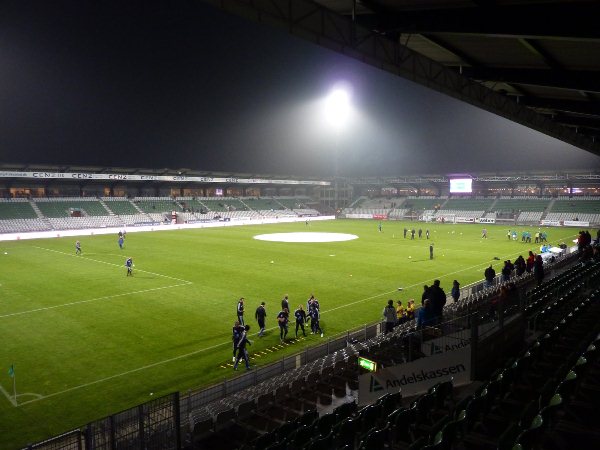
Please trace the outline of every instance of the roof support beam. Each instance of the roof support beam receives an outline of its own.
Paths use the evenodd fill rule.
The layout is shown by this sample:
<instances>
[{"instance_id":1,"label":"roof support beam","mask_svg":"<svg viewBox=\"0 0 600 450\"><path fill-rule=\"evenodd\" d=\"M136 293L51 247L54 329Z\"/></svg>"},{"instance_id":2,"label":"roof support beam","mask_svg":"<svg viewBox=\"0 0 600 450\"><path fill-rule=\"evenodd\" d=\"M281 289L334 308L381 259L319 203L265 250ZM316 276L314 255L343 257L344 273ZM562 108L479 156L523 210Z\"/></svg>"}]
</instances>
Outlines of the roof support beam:
<instances>
[{"instance_id":1,"label":"roof support beam","mask_svg":"<svg viewBox=\"0 0 600 450\"><path fill-rule=\"evenodd\" d=\"M600 143L575 132L567 127L557 125L549 118L517 103L514 99L496 92L402 45L397 42L362 27L349 18L333 12L307 0L273 0L257 2L252 0L203 0L228 12L262 23L286 29L291 34L297 36L344 55L410 80L549 135L600 156Z\"/></svg>"},{"instance_id":2,"label":"roof support beam","mask_svg":"<svg viewBox=\"0 0 600 450\"><path fill-rule=\"evenodd\" d=\"M475 67L479 67L482 65L480 63L462 51L456 48L439 37L425 34L421 36L444 50L449 52L453 54L463 61L466 64Z\"/></svg>"},{"instance_id":3,"label":"roof support beam","mask_svg":"<svg viewBox=\"0 0 600 450\"><path fill-rule=\"evenodd\" d=\"M594 101L579 101L559 99L543 98L538 98L526 96L520 98L519 102L524 105L535 108L551 110L570 113L585 114L600 117L600 102Z\"/></svg>"},{"instance_id":4,"label":"roof support beam","mask_svg":"<svg viewBox=\"0 0 600 450\"><path fill-rule=\"evenodd\" d=\"M577 39L600 39L600 28L597 24L597 19L600 15L600 5L596 2L580 3L575 7L567 3L524 4L498 6L494 4L478 7L450 8L444 9L402 10L398 7L395 14L393 5L383 10L375 1L361 0L363 4L375 12L382 11L377 18L380 31L410 32L416 34L439 33L454 33L458 34L508 36L526 38L539 38L558 39L562 38ZM490 20L482 20L483 12Z\"/></svg>"},{"instance_id":5,"label":"roof support beam","mask_svg":"<svg viewBox=\"0 0 600 450\"><path fill-rule=\"evenodd\" d=\"M463 74L468 77L476 80L502 82L567 89L570 90L594 92L600 93L600 78L597 72L593 71L561 71L540 69L486 68L480 68L468 67L463 69Z\"/></svg>"},{"instance_id":6,"label":"roof support beam","mask_svg":"<svg viewBox=\"0 0 600 450\"><path fill-rule=\"evenodd\" d=\"M532 39L523 38L519 38L518 41L526 48L532 53L541 58L548 67L555 70L563 70L562 64L560 64L544 49L541 46L536 40Z\"/></svg>"}]
</instances>

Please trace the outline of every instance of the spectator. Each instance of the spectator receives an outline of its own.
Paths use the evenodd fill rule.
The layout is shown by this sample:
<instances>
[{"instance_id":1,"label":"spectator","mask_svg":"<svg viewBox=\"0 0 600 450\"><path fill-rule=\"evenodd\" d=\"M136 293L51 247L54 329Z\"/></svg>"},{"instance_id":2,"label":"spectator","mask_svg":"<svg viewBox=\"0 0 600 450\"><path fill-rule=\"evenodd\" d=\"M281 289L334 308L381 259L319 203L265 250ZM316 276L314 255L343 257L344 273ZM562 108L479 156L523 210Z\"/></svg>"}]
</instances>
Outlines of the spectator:
<instances>
[{"instance_id":1,"label":"spectator","mask_svg":"<svg viewBox=\"0 0 600 450\"><path fill-rule=\"evenodd\" d=\"M537 282L538 287L542 282L544 277L544 273L543 262L541 255L537 255L535 259L535 260L533 268L534 276Z\"/></svg>"},{"instance_id":2,"label":"spectator","mask_svg":"<svg viewBox=\"0 0 600 450\"><path fill-rule=\"evenodd\" d=\"M421 306L424 306L424 301L428 298L429 286L425 285L424 286L424 290L422 294L421 302Z\"/></svg>"},{"instance_id":3,"label":"spectator","mask_svg":"<svg viewBox=\"0 0 600 450\"><path fill-rule=\"evenodd\" d=\"M485 287L488 288L493 286L496 273L491 264L490 265L484 272L485 282Z\"/></svg>"},{"instance_id":4,"label":"spectator","mask_svg":"<svg viewBox=\"0 0 600 450\"><path fill-rule=\"evenodd\" d=\"M397 319L396 311L393 304L393 299L389 299L387 305L384 309L382 313L383 317L385 321L385 334L386 334L392 331L396 323Z\"/></svg>"},{"instance_id":5,"label":"spectator","mask_svg":"<svg viewBox=\"0 0 600 450\"><path fill-rule=\"evenodd\" d=\"M460 296L460 285L458 281L454 279L453 284L451 291L451 295L454 301L455 302L457 302L459 300Z\"/></svg>"},{"instance_id":6,"label":"spectator","mask_svg":"<svg viewBox=\"0 0 600 450\"><path fill-rule=\"evenodd\" d=\"M522 255L520 255L515 261L514 265L516 269L516 275L519 276L523 275L526 269L526 264L524 259Z\"/></svg>"},{"instance_id":7,"label":"spectator","mask_svg":"<svg viewBox=\"0 0 600 450\"><path fill-rule=\"evenodd\" d=\"M401 300L398 300L397 303L396 311L397 317L397 323L400 324L404 323L406 319L406 313Z\"/></svg>"},{"instance_id":8,"label":"spectator","mask_svg":"<svg viewBox=\"0 0 600 450\"><path fill-rule=\"evenodd\" d=\"M413 320L415 317L415 307L414 303L415 303L414 299L410 299L408 302L406 312L406 320Z\"/></svg>"},{"instance_id":9,"label":"spectator","mask_svg":"<svg viewBox=\"0 0 600 450\"><path fill-rule=\"evenodd\" d=\"M526 262L526 270L529 274L533 269L535 260L535 255L530 249L529 253L528 258Z\"/></svg>"},{"instance_id":10,"label":"spectator","mask_svg":"<svg viewBox=\"0 0 600 450\"><path fill-rule=\"evenodd\" d=\"M446 302L446 295L444 291L440 286L440 280L434 280L434 284L430 287L428 299L430 300L431 307L435 322L438 323L442 321L443 309Z\"/></svg>"},{"instance_id":11,"label":"spectator","mask_svg":"<svg viewBox=\"0 0 600 450\"><path fill-rule=\"evenodd\" d=\"M423 306L418 310L417 315L417 329L421 329L425 327L433 324L435 320L435 316L429 299L426 299Z\"/></svg>"},{"instance_id":12,"label":"spectator","mask_svg":"<svg viewBox=\"0 0 600 450\"><path fill-rule=\"evenodd\" d=\"M508 260L504 262L504 265L501 272L502 274L502 281L505 282L509 281L511 276L512 270L511 265L512 267L512 265L509 260Z\"/></svg>"}]
</instances>

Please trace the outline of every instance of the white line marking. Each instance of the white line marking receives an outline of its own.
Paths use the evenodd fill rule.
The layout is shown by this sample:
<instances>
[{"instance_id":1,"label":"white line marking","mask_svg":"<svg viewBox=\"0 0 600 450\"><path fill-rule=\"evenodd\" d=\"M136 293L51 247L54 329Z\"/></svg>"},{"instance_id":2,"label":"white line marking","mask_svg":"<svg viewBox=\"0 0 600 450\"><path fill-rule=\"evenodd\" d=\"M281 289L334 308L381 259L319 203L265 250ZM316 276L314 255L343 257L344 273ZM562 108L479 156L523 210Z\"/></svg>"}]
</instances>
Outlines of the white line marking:
<instances>
[{"instance_id":1,"label":"white line marking","mask_svg":"<svg viewBox=\"0 0 600 450\"><path fill-rule=\"evenodd\" d=\"M43 311L78 305L103 300L109 300L115 298L132 295L149 292L166 289L189 285L192 283L187 282L166 286L146 289L137 291L111 295L84 300L76 301L68 303L24 311L2 315L0 315L0 319L22 315Z\"/></svg>"},{"instance_id":2,"label":"white line marking","mask_svg":"<svg viewBox=\"0 0 600 450\"><path fill-rule=\"evenodd\" d=\"M99 263L108 265L116 267L125 267L123 265L107 262L86 257L82 255L76 255L69 253L37 246L32 247L50 252L57 253L62 255ZM192 282L174 277L152 272L139 269L135 268L136 271L162 277L189 284L192 284Z\"/></svg>"},{"instance_id":3,"label":"white line marking","mask_svg":"<svg viewBox=\"0 0 600 450\"><path fill-rule=\"evenodd\" d=\"M14 398L0 385L0 393L1 391L4 395L14 407L17 407L17 404Z\"/></svg>"}]
</instances>

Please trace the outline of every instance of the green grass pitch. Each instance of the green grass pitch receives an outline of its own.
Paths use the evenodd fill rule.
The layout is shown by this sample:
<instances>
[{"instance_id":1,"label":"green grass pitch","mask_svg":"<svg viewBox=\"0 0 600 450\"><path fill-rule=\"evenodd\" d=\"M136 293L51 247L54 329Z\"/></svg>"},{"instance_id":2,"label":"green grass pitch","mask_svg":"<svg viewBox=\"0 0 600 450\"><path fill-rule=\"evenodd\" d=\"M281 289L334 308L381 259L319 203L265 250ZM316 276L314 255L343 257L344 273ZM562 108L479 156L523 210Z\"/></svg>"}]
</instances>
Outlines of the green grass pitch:
<instances>
[{"instance_id":1,"label":"green grass pitch","mask_svg":"<svg viewBox=\"0 0 600 450\"><path fill-rule=\"evenodd\" d=\"M314 293L320 300L325 338L313 335L286 349L291 353L349 329L379 320L387 299L420 299L422 285L438 277L448 293L455 278L465 285L482 278L485 267L492 262L497 270L503 259L515 257L539 246L506 240L507 226L486 225L490 239L480 240L482 225L465 225L383 222L383 232L378 231L378 221L334 221L221 228L127 234L124 251L118 248L116 235L81 237L83 255L75 256L75 237L0 243L0 429L0 449L13 449L63 432L167 393L200 387L234 376L233 370L219 367L231 360L231 332L238 298L244 295L252 336L257 332L254 311L261 301L266 301L268 329L275 326L282 296L288 294L293 309ZM299 231L356 233L360 239L335 243L279 243L253 240L256 234ZM263 339L252 337L251 352L279 343L278 331L271 329ZM548 229L549 242L571 242L577 229ZM403 239L403 226L430 229L431 239ZM13 383L7 369L14 363L19 406L12 404ZM134 257L135 277L126 277L125 257ZM282 357L282 352L257 360L259 365ZM435 260L429 261L429 242L435 243Z\"/></svg>"}]
</instances>

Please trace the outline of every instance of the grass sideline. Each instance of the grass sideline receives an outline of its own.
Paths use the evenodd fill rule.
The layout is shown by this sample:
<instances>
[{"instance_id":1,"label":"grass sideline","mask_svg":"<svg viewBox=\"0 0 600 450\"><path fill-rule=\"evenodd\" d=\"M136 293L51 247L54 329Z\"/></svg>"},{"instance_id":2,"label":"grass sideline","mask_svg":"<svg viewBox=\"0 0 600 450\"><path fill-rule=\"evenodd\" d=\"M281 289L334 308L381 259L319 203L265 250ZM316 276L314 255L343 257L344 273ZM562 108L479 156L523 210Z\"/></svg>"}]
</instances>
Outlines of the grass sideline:
<instances>
[{"instance_id":1,"label":"grass sideline","mask_svg":"<svg viewBox=\"0 0 600 450\"><path fill-rule=\"evenodd\" d=\"M312 335L296 344L259 358L260 365L280 358L283 352L295 352L347 329L379 320L387 299L419 299L423 285L438 277L448 293L455 278L465 285L480 279L490 262L498 270L503 260L540 247L506 239L507 226L487 225L489 240L480 239L482 225L383 222L383 232L378 232L378 221L339 220L335 221L248 226L153 233L128 233L124 251L119 250L116 235L81 237L83 256L75 256L75 237L0 243L0 327L3 337L0 358L0 449L14 449L58 434L164 394L196 388L234 376L233 370L220 367L231 360L231 332L238 297L246 297L247 321L257 333L254 310L263 299L267 304L267 328L274 327L282 296L289 293L291 308L304 303L312 292L320 299L325 338ZM256 234L301 231L356 233L358 240L330 243L283 243L252 240ZM273 329L261 340L252 335L251 353L263 351L279 343L278 333ZM548 228L549 241L571 243L577 229ZM404 226L431 230L431 240L402 238ZM19 407L11 403L12 382L7 369L14 363ZM124 262L128 255L135 260L135 277L126 277ZM435 259L429 260L429 243L434 243ZM537 227L517 227L517 232L526 229L534 232Z\"/></svg>"}]
</instances>

